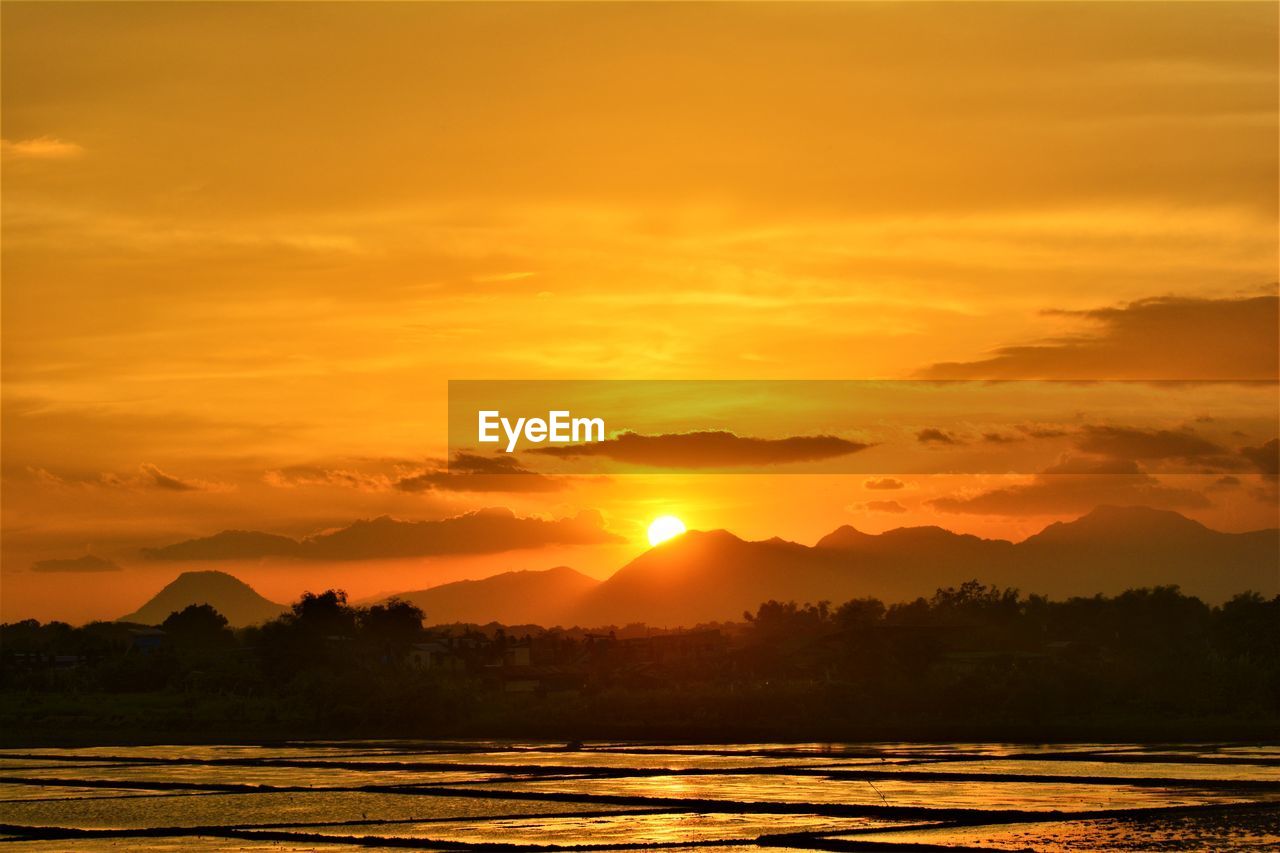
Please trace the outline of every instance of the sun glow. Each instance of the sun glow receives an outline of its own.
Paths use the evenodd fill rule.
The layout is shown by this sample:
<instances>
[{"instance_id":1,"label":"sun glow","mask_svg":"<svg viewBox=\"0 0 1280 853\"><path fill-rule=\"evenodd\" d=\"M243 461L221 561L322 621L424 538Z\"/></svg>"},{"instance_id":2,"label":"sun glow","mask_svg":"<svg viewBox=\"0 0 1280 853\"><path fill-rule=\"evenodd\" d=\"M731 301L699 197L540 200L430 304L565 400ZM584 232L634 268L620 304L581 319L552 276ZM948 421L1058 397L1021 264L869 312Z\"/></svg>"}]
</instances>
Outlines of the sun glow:
<instances>
[{"instance_id":1,"label":"sun glow","mask_svg":"<svg viewBox=\"0 0 1280 853\"><path fill-rule=\"evenodd\" d=\"M664 515L655 519L648 528L647 534L650 545L655 546L685 532L686 528L682 520L670 515Z\"/></svg>"}]
</instances>

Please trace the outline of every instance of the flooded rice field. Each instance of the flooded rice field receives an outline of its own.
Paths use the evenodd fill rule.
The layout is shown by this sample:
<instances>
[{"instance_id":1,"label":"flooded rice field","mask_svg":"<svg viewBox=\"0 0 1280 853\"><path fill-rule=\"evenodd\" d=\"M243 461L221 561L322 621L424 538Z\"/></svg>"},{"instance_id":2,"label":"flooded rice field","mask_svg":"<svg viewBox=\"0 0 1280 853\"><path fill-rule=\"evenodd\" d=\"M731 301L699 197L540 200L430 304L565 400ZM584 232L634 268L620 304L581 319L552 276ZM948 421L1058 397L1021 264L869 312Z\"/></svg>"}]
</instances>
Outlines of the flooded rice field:
<instances>
[{"instance_id":1,"label":"flooded rice field","mask_svg":"<svg viewBox=\"0 0 1280 853\"><path fill-rule=\"evenodd\" d=\"M0 750L0 851L149 851L414 849L419 850L632 850L689 848L721 853L770 847L797 850L1003 850L1072 851L1267 850L1280 846L1280 746L1197 745L813 744L694 745L380 741L376 742L305 742L273 746L162 746Z\"/></svg>"}]
</instances>

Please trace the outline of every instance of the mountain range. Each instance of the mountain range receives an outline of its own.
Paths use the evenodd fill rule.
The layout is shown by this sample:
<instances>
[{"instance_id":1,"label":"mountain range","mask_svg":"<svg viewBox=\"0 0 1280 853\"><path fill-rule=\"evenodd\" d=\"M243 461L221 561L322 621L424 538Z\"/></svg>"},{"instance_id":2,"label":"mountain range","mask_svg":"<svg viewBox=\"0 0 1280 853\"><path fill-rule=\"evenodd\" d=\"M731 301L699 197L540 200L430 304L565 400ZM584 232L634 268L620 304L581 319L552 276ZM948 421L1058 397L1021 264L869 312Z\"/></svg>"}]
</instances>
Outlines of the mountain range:
<instances>
[{"instance_id":1,"label":"mountain range","mask_svg":"<svg viewBox=\"0 0 1280 853\"><path fill-rule=\"evenodd\" d=\"M450 583L399 595L425 609L430 623L462 622L594 626L643 622L660 627L739 619L766 599L835 602L871 595L887 602L909 600L972 579L1057 598L1119 593L1128 588L1173 584L1209 602L1220 602L1241 591L1254 590L1268 596L1280 594L1280 528L1235 534L1216 531L1174 512L1137 507L1101 507L1075 521L1055 523L1021 542L986 539L933 527L898 528L874 536L844 525L810 546L778 539L748 541L722 530L689 532L644 552L602 582L568 568L510 572L479 580ZM180 604L175 586L194 596L196 589L235 624L246 624L243 590L224 609L202 585L213 572L186 573L128 620L144 615L161 620ZM275 615L283 608L258 597L261 603L255 621Z\"/></svg>"},{"instance_id":2,"label":"mountain range","mask_svg":"<svg viewBox=\"0 0 1280 853\"><path fill-rule=\"evenodd\" d=\"M777 539L749 543L724 531L692 532L645 552L590 591L573 612L573 620L587 625L643 621L664 626L738 617L767 599L839 602L868 595L889 602L909 600L970 579L1056 598L1118 593L1139 586L1174 585L1209 602L1220 602L1241 591L1254 590L1271 596L1280 593L1280 529L1234 534L1215 531L1177 513L1137 507L1101 507L1075 521L1053 524L1019 543L958 534L936 527L899 528L874 536L843 526L809 547Z\"/></svg>"}]
</instances>

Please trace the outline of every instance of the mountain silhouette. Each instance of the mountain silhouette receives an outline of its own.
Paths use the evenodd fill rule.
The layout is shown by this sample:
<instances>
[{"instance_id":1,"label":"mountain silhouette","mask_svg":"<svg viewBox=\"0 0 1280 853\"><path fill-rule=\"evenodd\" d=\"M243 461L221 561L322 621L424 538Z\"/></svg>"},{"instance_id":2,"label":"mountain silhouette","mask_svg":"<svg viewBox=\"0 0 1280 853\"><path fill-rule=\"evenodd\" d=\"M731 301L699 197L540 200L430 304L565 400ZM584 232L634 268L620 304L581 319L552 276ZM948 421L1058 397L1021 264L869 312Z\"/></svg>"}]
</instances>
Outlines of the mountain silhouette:
<instances>
[{"instance_id":1,"label":"mountain silhouette","mask_svg":"<svg viewBox=\"0 0 1280 853\"><path fill-rule=\"evenodd\" d=\"M516 516L509 508L495 507L437 520L407 521L385 516L354 521L349 525L298 540L265 532L232 530L156 548L142 549L143 556L150 560L183 561L248 559L279 557L332 561L488 553L558 544L567 545L618 543L623 539L603 528L603 518L598 512L584 511L572 517L549 519Z\"/></svg>"},{"instance_id":2,"label":"mountain silhouette","mask_svg":"<svg viewBox=\"0 0 1280 853\"><path fill-rule=\"evenodd\" d=\"M1272 596L1280 592L1280 530L1272 529L1239 534L1216 532L1175 512L1136 507L1101 507L1075 521L1055 524L1020 543L957 534L937 527L898 528L875 536L842 526L811 547L779 540L747 542L725 531L691 532L646 551L586 595L572 614L579 624L622 624L639 620L655 625L676 625L737 618L768 599L837 602L867 595L891 602L914 599L971 578L1057 598L1119 593L1130 587L1176 584L1188 593L1216 603L1248 589Z\"/></svg>"},{"instance_id":3,"label":"mountain silhouette","mask_svg":"<svg viewBox=\"0 0 1280 853\"><path fill-rule=\"evenodd\" d=\"M1053 596L1099 592L1111 593L1129 587L1177 584L1186 592L1212 602L1221 601L1240 591L1253 590L1269 595L1280 593L1280 530L1270 529L1235 534L1215 531L1176 512L1139 507L1101 507L1073 522L1052 524L1016 546L1021 566L1035 571L1034 584L1023 580L1021 587Z\"/></svg>"},{"instance_id":4,"label":"mountain silhouette","mask_svg":"<svg viewBox=\"0 0 1280 853\"><path fill-rule=\"evenodd\" d=\"M116 620L147 625L159 625L172 613L193 604L209 604L225 617L231 626L238 627L259 623L278 616L288 608L283 605L273 602L261 596L248 585L232 575L218 571L193 571L182 573L136 611Z\"/></svg>"},{"instance_id":5,"label":"mountain silhouette","mask_svg":"<svg viewBox=\"0 0 1280 853\"><path fill-rule=\"evenodd\" d=\"M748 542L724 530L691 531L643 552L602 583L565 566L541 571L514 571L479 580L460 581L397 595L424 609L429 625L455 622L598 626L645 622L654 626L690 626L704 622L737 620L766 600L839 603L857 597L876 597L888 603L911 600L972 579L1056 598L1115 594L1137 586L1178 585L1185 592L1215 603L1249 589L1270 596L1280 594L1280 529L1233 534L1216 531L1174 512L1138 507L1100 507L1077 520L1055 523L1019 543L952 532L939 527L908 527L871 535L843 525L810 547L778 538ZM210 603L236 625L258 623L285 610L230 575L218 571L185 572L139 610L121 620L154 624L191 603Z\"/></svg>"},{"instance_id":6,"label":"mountain silhouette","mask_svg":"<svg viewBox=\"0 0 1280 853\"><path fill-rule=\"evenodd\" d=\"M209 536L157 548L143 548L142 553L147 559L164 560L222 560L241 559L249 556L255 558L266 557L301 556L301 546L299 542L288 537L256 531L228 530Z\"/></svg>"},{"instance_id":7,"label":"mountain silhouette","mask_svg":"<svg viewBox=\"0 0 1280 853\"><path fill-rule=\"evenodd\" d=\"M467 580L449 583L427 589L400 594L396 597L409 601L425 611L429 625L458 622L486 623L493 621L509 624L535 623L546 626L561 624L587 593L598 585L598 581L568 567L562 566L540 571L513 571L478 580Z\"/></svg>"},{"instance_id":8,"label":"mountain silhouette","mask_svg":"<svg viewBox=\"0 0 1280 853\"><path fill-rule=\"evenodd\" d=\"M642 621L654 625L689 625L709 621L741 619L744 610L752 610L764 600L781 597L810 601L851 597L856 587L841 570L838 561L801 544L780 540L747 542L724 530L687 532L646 551L586 595L574 614L574 622L585 625L623 624Z\"/></svg>"}]
</instances>

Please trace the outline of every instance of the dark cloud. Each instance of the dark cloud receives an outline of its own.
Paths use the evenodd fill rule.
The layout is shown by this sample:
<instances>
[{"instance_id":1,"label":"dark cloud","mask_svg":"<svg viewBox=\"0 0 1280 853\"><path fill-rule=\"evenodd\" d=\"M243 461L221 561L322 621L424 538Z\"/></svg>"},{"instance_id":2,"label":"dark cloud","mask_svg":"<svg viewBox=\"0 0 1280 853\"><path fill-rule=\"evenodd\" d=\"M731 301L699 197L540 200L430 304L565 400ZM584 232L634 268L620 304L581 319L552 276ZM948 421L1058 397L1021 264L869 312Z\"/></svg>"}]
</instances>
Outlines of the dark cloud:
<instances>
[{"instance_id":1,"label":"dark cloud","mask_svg":"<svg viewBox=\"0 0 1280 853\"><path fill-rule=\"evenodd\" d=\"M1239 452L1262 473L1270 477L1280 476L1280 440L1273 439L1258 447L1244 447Z\"/></svg>"},{"instance_id":2,"label":"dark cloud","mask_svg":"<svg viewBox=\"0 0 1280 853\"><path fill-rule=\"evenodd\" d=\"M625 540L605 529L600 513L586 510L573 517L552 520L516 517L510 509L494 508L438 520L406 521L385 517L357 521L343 528L299 540L259 532L226 530L216 535L143 551L148 559L171 560L254 559L265 557L286 556L317 560L347 560L492 553L554 545L582 545L615 543Z\"/></svg>"},{"instance_id":3,"label":"dark cloud","mask_svg":"<svg viewBox=\"0 0 1280 853\"><path fill-rule=\"evenodd\" d=\"M1123 459L1146 460L1179 459L1189 461L1224 456L1228 453L1226 449L1189 431L1149 430L1122 427L1086 425L1074 443L1082 451Z\"/></svg>"},{"instance_id":4,"label":"dark cloud","mask_svg":"<svg viewBox=\"0 0 1280 853\"><path fill-rule=\"evenodd\" d=\"M864 482L864 487L871 490L891 490L902 489L906 485L901 481L893 478L870 479Z\"/></svg>"},{"instance_id":5,"label":"dark cloud","mask_svg":"<svg viewBox=\"0 0 1280 853\"><path fill-rule=\"evenodd\" d=\"M532 471L520 465L514 457L489 457L461 452L455 454L447 468L426 471L394 481L394 489L409 492L419 492L432 490L470 492L541 493L562 490L569 486L566 478L549 476Z\"/></svg>"},{"instance_id":6,"label":"dark cloud","mask_svg":"<svg viewBox=\"0 0 1280 853\"><path fill-rule=\"evenodd\" d=\"M121 571L121 567L112 561L92 555L85 555L77 558L59 559L48 559L35 562L31 567L32 572L53 573L80 573Z\"/></svg>"},{"instance_id":7,"label":"dark cloud","mask_svg":"<svg viewBox=\"0 0 1280 853\"><path fill-rule=\"evenodd\" d=\"M1204 494L1195 490L1165 486L1130 460L1111 459L1103 460L1069 459L1038 474L1029 482L983 492L972 496L938 498L927 503L943 512L1012 516L1022 516L1086 512L1099 505L1142 506L1160 509L1200 508L1210 505Z\"/></svg>"},{"instance_id":8,"label":"dark cloud","mask_svg":"<svg viewBox=\"0 0 1280 853\"><path fill-rule=\"evenodd\" d=\"M329 467L310 465L299 465L268 471L264 476L265 482L277 487L325 486L374 492L397 491L416 493L436 491L462 492L545 493L569 488L569 478L546 476L523 467L512 457L490 457L458 452L448 464L441 461L365 460L356 467Z\"/></svg>"},{"instance_id":9,"label":"dark cloud","mask_svg":"<svg viewBox=\"0 0 1280 853\"><path fill-rule=\"evenodd\" d=\"M1006 443L1012 443L1022 440L1017 437L994 432L992 433L984 433L982 437L984 442L1001 444Z\"/></svg>"},{"instance_id":10,"label":"dark cloud","mask_svg":"<svg viewBox=\"0 0 1280 853\"><path fill-rule=\"evenodd\" d=\"M221 560L254 559L269 557L302 557L302 543L289 537L256 531L226 530L210 536L185 541L158 548L143 548L142 555L148 559L182 561L189 560Z\"/></svg>"},{"instance_id":11,"label":"dark cloud","mask_svg":"<svg viewBox=\"0 0 1280 853\"><path fill-rule=\"evenodd\" d=\"M935 428L928 428L918 432L916 436L917 440L921 443L930 443L950 445L955 445L964 444L964 441L951 434Z\"/></svg>"},{"instance_id":12,"label":"dark cloud","mask_svg":"<svg viewBox=\"0 0 1280 853\"><path fill-rule=\"evenodd\" d=\"M867 510L880 512L899 513L905 513L908 509L895 500L877 500L865 502L863 505Z\"/></svg>"},{"instance_id":13,"label":"dark cloud","mask_svg":"<svg viewBox=\"0 0 1280 853\"><path fill-rule=\"evenodd\" d=\"M658 467L691 469L772 465L822 460L847 455L866 449L870 445L827 435L789 437L781 439L767 439L739 436L727 431L695 431L695 432L652 435L625 432L602 442L534 449L529 452L564 458L603 457L620 462Z\"/></svg>"},{"instance_id":14,"label":"dark cloud","mask_svg":"<svg viewBox=\"0 0 1280 853\"><path fill-rule=\"evenodd\" d=\"M1047 313L1077 317L1095 326L1091 333L1042 341L1036 344L1000 347L991 357L977 361L936 364L922 372L925 377L941 379L1157 379L1180 380L1271 380L1280 376L1280 299L1273 295L1233 299L1163 297L1147 299L1115 307L1076 312L1056 311Z\"/></svg>"}]
</instances>

